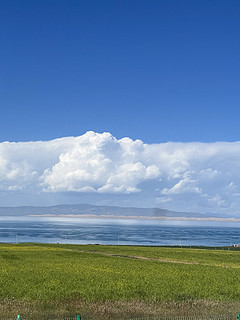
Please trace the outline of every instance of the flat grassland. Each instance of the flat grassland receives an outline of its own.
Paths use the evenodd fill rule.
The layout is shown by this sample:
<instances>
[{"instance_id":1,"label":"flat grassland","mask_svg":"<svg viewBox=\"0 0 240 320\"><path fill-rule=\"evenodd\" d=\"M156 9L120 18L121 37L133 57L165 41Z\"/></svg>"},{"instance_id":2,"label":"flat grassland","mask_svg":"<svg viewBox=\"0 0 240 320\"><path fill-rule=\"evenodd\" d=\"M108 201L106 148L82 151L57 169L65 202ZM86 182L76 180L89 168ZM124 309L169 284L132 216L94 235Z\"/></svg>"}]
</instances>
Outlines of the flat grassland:
<instances>
[{"instance_id":1,"label":"flat grassland","mask_svg":"<svg viewBox=\"0 0 240 320\"><path fill-rule=\"evenodd\" d=\"M235 314L240 311L240 251L157 247L82 245L41 244L0 244L0 317L12 317L19 313L26 315L30 320L40 313L55 316L67 316L82 313L85 317L93 319L124 319L137 317L158 315L167 316L172 315L179 316L229 313Z\"/></svg>"}]
</instances>

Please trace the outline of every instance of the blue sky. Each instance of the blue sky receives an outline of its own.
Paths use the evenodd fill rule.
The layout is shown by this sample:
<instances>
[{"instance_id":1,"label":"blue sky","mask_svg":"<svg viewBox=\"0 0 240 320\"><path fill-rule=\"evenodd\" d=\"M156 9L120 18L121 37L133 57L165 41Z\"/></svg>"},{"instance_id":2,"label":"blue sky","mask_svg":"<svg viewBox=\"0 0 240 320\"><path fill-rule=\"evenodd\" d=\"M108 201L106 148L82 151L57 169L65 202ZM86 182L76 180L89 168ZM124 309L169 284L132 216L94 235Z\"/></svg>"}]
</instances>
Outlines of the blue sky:
<instances>
[{"instance_id":1,"label":"blue sky","mask_svg":"<svg viewBox=\"0 0 240 320\"><path fill-rule=\"evenodd\" d=\"M14 141L47 140L67 136L78 136L89 130L100 132L108 131L118 138L128 136L134 139L138 138L147 143L156 143L170 141L199 141L206 142L239 140L240 93L239 86L240 62L240 42L239 38L240 24L240 4L238 0L186 1L171 0L165 1L131 1L97 1L58 0L24 1L10 0L0 2L0 103L1 107L0 128L0 141Z\"/></svg>"},{"instance_id":2,"label":"blue sky","mask_svg":"<svg viewBox=\"0 0 240 320\"><path fill-rule=\"evenodd\" d=\"M239 141L240 97L240 2L236 0L164 0L87 0L23 0L0 1L0 206L29 205L39 205L88 202L97 204L148 207L158 207L181 211L211 212L238 216L240 205L240 145Z\"/></svg>"}]
</instances>

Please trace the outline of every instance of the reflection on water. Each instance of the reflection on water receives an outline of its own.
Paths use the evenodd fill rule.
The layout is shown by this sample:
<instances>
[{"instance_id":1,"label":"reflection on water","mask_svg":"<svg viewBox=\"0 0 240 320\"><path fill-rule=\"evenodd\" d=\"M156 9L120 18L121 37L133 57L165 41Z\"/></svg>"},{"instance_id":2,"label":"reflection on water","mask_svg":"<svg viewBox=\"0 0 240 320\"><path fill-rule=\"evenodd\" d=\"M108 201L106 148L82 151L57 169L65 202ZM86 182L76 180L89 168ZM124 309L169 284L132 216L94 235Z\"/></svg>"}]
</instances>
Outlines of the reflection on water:
<instances>
[{"instance_id":1,"label":"reflection on water","mask_svg":"<svg viewBox=\"0 0 240 320\"><path fill-rule=\"evenodd\" d=\"M122 220L71 218L73 219L61 218L31 218L27 220L24 218L6 218L2 217L0 221L0 242L33 242L56 243L89 244L97 243L102 244L140 245L189 245L220 246L236 244L240 244L240 224L236 223L179 221L162 221L134 220L120 219Z\"/></svg>"}]
</instances>

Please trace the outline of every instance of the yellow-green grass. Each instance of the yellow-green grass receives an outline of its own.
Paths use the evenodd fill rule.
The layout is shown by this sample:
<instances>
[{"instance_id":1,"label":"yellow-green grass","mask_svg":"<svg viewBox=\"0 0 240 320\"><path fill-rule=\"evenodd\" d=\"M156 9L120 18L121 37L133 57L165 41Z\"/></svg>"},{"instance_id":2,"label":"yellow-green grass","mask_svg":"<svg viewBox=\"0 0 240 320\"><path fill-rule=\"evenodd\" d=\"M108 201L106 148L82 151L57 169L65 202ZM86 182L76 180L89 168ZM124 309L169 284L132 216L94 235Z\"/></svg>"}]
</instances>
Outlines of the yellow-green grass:
<instances>
[{"instance_id":1,"label":"yellow-green grass","mask_svg":"<svg viewBox=\"0 0 240 320\"><path fill-rule=\"evenodd\" d=\"M85 245L19 244L0 244L0 298L2 305L11 301L24 301L29 304L37 302L42 305L58 304L68 301L81 301L84 305L95 304L115 304L138 303L146 305L168 303L186 303L190 301L203 301L225 303L237 303L240 299L240 251L226 251L199 249L148 247L136 247Z\"/></svg>"},{"instance_id":2,"label":"yellow-green grass","mask_svg":"<svg viewBox=\"0 0 240 320\"><path fill-rule=\"evenodd\" d=\"M205 249L177 247L158 247L124 246L115 246L93 245L86 245L82 246L76 245L70 245L54 244L41 244L41 246L47 245L47 247L51 246L53 248L67 248L76 251L81 251L111 254L112 255L149 258L155 260L165 260L168 262L182 262L199 264L217 266L222 266L236 268L240 268L240 250L231 250L234 248Z\"/></svg>"}]
</instances>

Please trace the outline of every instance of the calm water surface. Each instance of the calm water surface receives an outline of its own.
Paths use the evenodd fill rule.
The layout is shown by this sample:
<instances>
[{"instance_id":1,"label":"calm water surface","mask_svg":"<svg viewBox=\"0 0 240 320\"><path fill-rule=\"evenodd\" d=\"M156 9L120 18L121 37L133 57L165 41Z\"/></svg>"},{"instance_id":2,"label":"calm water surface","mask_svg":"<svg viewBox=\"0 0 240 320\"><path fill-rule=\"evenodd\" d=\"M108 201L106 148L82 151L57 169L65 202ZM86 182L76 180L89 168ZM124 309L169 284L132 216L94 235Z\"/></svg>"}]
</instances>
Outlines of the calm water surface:
<instances>
[{"instance_id":1,"label":"calm water surface","mask_svg":"<svg viewBox=\"0 0 240 320\"><path fill-rule=\"evenodd\" d=\"M14 243L19 242L67 243L76 244L93 244L148 245L186 245L223 246L227 245L240 244L240 223L205 222L179 221L164 221L130 220L125 219L117 220L104 219L64 218L27 218L18 218L0 217L0 242Z\"/></svg>"}]
</instances>

